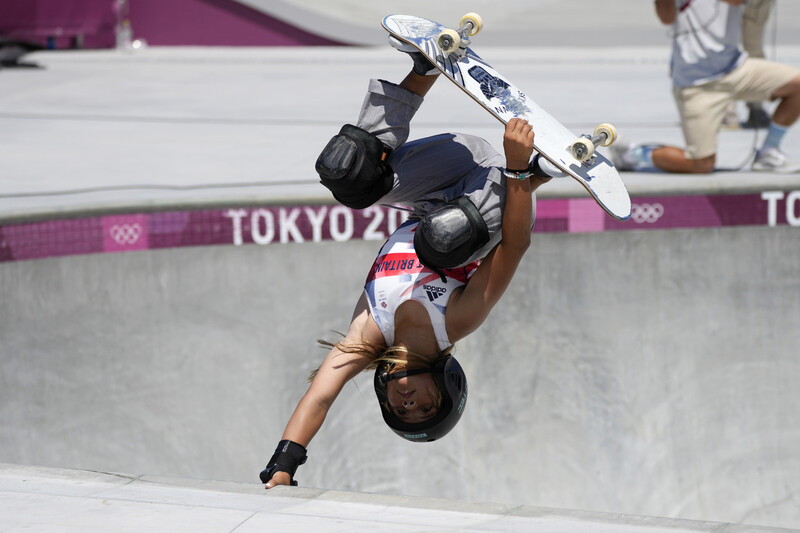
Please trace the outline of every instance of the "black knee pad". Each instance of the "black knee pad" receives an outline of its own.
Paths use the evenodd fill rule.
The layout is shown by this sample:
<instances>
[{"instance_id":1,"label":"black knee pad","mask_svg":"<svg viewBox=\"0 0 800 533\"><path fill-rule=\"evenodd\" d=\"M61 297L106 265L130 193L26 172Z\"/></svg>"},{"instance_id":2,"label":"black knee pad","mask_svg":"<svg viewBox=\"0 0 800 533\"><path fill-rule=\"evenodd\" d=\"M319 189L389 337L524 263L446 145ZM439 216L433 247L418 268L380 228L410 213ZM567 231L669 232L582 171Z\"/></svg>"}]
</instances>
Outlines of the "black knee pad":
<instances>
[{"instance_id":1,"label":"black knee pad","mask_svg":"<svg viewBox=\"0 0 800 533\"><path fill-rule=\"evenodd\" d=\"M315 167L321 179L321 183L330 190L335 198L344 205L356 209L362 209L370 206L387 193L393 187L393 171L386 161L390 152L376 136L362 129L352 125L344 125L338 134L331 139L318 158Z\"/></svg>"},{"instance_id":2,"label":"black knee pad","mask_svg":"<svg viewBox=\"0 0 800 533\"><path fill-rule=\"evenodd\" d=\"M467 197L459 197L433 210L421 219L414 236L415 251L421 263L428 268L435 271L439 269L463 266L473 254L489 242L489 231L486 223L473 203Z\"/></svg>"}]
</instances>

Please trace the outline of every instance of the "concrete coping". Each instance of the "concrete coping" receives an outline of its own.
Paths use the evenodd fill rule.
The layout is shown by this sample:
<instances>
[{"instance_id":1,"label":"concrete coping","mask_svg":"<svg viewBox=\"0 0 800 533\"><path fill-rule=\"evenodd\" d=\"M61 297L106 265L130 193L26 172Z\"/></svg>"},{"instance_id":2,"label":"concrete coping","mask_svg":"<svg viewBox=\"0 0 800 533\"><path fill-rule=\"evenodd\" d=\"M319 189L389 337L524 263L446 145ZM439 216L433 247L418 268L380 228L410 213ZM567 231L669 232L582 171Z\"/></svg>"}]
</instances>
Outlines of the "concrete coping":
<instances>
[{"instance_id":1,"label":"concrete coping","mask_svg":"<svg viewBox=\"0 0 800 533\"><path fill-rule=\"evenodd\" d=\"M22 465L0 464L0 489L7 503L15 506L15 513L2 513L0 528L59 526L70 532L70 524L79 526L81 531L98 531L125 524L125 530L137 527L138 521L168 532L192 528L246 531L262 527L291 524L295 530L318 529L321 523L328 532L351 531L369 526L381 531L522 531L559 531L584 532L613 530L623 532L725 532L734 533L787 531L782 529L675 519L646 517L491 503L484 503L294 487L278 487L266 492L261 484L254 484L154 477Z\"/></svg>"}]
</instances>

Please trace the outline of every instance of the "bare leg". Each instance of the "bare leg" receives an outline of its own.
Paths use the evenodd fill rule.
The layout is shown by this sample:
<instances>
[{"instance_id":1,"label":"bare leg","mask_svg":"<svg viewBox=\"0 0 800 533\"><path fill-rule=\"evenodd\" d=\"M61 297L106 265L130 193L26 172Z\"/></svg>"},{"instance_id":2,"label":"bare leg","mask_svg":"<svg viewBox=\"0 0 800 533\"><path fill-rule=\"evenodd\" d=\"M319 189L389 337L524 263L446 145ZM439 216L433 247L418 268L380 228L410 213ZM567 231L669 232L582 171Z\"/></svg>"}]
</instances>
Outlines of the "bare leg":
<instances>
[{"instance_id":1,"label":"bare leg","mask_svg":"<svg viewBox=\"0 0 800 533\"><path fill-rule=\"evenodd\" d=\"M401 87L422 97L424 97L428 92L438 78L438 75L420 75L412 71L406 77L400 84Z\"/></svg>"},{"instance_id":2,"label":"bare leg","mask_svg":"<svg viewBox=\"0 0 800 533\"><path fill-rule=\"evenodd\" d=\"M776 90L772 95L772 99L781 99L780 103L773 114L773 123L786 127L793 125L800 116L800 75L785 85Z\"/></svg>"},{"instance_id":3,"label":"bare leg","mask_svg":"<svg viewBox=\"0 0 800 533\"><path fill-rule=\"evenodd\" d=\"M680 148L672 146L661 146L653 150L652 155L653 164L658 168L665 171L675 173L691 173L706 174L710 173L714 170L716 155L714 155L699 159L691 159L687 158L684 150Z\"/></svg>"}]
</instances>

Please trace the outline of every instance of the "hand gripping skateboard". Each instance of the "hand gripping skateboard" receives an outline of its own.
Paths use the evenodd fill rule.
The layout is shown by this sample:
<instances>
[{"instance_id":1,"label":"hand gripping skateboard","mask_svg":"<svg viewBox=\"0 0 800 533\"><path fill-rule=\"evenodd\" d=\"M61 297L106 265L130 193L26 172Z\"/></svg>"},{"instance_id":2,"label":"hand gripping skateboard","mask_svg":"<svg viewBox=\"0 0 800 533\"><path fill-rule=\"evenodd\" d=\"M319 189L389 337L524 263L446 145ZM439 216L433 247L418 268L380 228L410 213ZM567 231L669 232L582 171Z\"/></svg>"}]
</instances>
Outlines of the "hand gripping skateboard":
<instances>
[{"instance_id":1,"label":"hand gripping skateboard","mask_svg":"<svg viewBox=\"0 0 800 533\"><path fill-rule=\"evenodd\" d=\"M590 134L576 136L469 48L470 38L481 30L483 23L478 14L470 13L462 17L458 30L450 29L434 21L407 15L389 15L383 19L382 25L392 36L416 48L448 78L500 121L506 124L512 117L524 118L532 124L535 132L534 149L553 164L579 182L609 215L620 220L626 220L631 215L631 200L617 170L609 160L595 149L599 146L609 146L616 138L616 129L610 124L601 124Z\"/></svg>"}]
</instances>

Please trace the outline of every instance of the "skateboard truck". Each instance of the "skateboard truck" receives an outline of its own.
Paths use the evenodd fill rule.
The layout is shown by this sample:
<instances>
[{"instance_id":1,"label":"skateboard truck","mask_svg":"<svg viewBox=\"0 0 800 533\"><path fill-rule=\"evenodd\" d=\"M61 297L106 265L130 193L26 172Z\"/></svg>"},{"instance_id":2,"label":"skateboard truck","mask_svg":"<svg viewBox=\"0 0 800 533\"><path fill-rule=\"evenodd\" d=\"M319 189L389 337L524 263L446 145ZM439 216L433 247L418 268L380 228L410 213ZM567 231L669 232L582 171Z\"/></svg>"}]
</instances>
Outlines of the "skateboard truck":
<instances>
[{"instance_id":1,"label":"skateboard truck","mask_svg":"<svg viewBox=\"0 0 800 533\"><path fill-rule=\"evenodd\" d=\"M587 166L591 166L596 158L595 151L598 146L606 147L610 145L615 141L617 136L615 127L607 122L596 127L592 135L585 134L570 145L567 149L573 157Z\"/></svg>"},{"instance_id":2,"label":"skateboard truck","mask_svg":"<svg viewBox=\"0 0 800 533\"><path fill-rule=\"evenodd\" d=\"M479 32L483 26L482 18L477 13L467 13L461 18L458 30L448 29L443 30L439 35L437 39L437 43L440 49L447 54L453 54L457 57L462 57L470 43L469 37L473 36Z\"/></svg>"}]
</instances>

